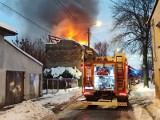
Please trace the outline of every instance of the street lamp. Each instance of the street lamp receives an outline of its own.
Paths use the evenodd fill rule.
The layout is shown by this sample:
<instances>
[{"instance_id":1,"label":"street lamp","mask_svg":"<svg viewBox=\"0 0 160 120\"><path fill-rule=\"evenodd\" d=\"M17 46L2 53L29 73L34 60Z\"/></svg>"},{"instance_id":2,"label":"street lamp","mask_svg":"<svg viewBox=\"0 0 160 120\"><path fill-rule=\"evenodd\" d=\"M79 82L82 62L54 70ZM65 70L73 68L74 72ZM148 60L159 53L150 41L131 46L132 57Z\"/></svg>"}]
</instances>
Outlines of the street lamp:
<instances>
[{"instance_id":1,"label":"street lamp","mask_svg":"<svg viewBox=\"0 0 160 120\"><path fill-rule=\"evenodd\" d=\"M96 22L88 27L88 48L90 48L90 43L91 31L91 27L95 25L97 26L101 26L102 23L100 21L96 21Z\"/></svg>"},{"instance_id":2,"label":"street lamp","mask_svg":"<svg viewBox=\"0 0 160 120\"><path fill-rule=\"evenodd\" d=\"M121 49L120 48L116 48L116 53L119 53Z\"/></svg>"},{"instance_id":3,"label":"street lamp","mask_svg":"<svg viewBox=\"0 0 160 120\"><path fill-rule=\"evenodd\" d=\"M118 54L121 50L121 48L116 48L115 52L114 50L114 56L117 52Z\"/></svg>"}]
</instances>

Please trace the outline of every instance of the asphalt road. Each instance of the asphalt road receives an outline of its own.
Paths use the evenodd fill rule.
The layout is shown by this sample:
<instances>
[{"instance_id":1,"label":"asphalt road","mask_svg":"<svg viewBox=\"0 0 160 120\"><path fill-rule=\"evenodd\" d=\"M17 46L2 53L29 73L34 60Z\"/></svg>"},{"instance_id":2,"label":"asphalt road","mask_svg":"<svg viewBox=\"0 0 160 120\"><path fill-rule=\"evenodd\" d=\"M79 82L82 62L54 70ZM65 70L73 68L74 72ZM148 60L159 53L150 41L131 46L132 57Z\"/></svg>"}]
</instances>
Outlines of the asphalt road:
<instances>
[{"instance_id":1,"label":"asphalt road","mask_svg":"<svg viewBox=\"0 0 160 120\"><path fill-rule=\"evenodd\" d=\"M135 120L133 111L132 107L127 108L125 107L111 108L107 108L100 106L85 106L81 104L80 105L76 104L75 104L67 110L65 114L63 114L63 116L59 119L62 120Z\"/></svg>"}]
</instances>

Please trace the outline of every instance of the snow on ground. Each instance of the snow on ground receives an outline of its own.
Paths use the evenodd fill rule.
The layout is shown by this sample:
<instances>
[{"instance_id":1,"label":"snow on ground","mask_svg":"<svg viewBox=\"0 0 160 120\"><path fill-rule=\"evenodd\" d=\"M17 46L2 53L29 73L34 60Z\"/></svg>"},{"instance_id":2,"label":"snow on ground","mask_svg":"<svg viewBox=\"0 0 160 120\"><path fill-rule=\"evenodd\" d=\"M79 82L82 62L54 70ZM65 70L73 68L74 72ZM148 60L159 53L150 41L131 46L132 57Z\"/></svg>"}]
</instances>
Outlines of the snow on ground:
<instances>
[{"instance_id":1,"label":"snow on ground","mask_svg":"<svg viewBox=\"0 0 160 120\"><path fill-rule=\"evenodd\" d=\"M134 86L132 86L131 90L132 88L132 90L130 94L133 98L133 96L140 97L146 97L155 98L155 91L154 93L155 89L155 86L149 82L149 88L145 86L145 88L143 83L140 83Z\"/></svg>"},{"instance_id":2,"label":"snow on ground","mask_svg":"<svg viewBox=\"0 0 160 120\"><path fill-rule=\"evenodd\" d=\"M45 108L48 103L49 105L49 106L53 108L54 106L66 103L72 99L74 97L72 96L77 97L79 95L80 95L81 88L76 87L78 88L73 88L65 90L60 90L58 93L54 94L50 94L44 95L44 96L39 98L26 101L23 102L18 104L14 105L14 108L11 109L6 111L0 111L0 120L45 120L46 116L50 116L52 120L56 120L58 119L54 113L55 112L51 111L51 108L46 108ZM36 102L33 102L34 101Z\"/></svg>"},{"instance_id":3,"label":"snow on ground","mask_svg":"<svg viewBox=\"0 0 160 120\"><path fill-rule=\"evenodd\" d=\"M148 87L144 87L144 84L142 83L140 83L131 87L132 90L131 90L129 98L131 104L137 104L145 107L147 105L151 103L154 98L155 100L155 88L153 84L149 83L149 87L150 85L149 89Z\"/></svg>"},{"instance_id":4,"label":"snow on ground","mask_svg":"<svg viewBox=\"0 0 160 120\"><path fill-rule=\"evenodd\" d=\"M72 88L64 90L65 89L61 90L55 94L47 94L42 97L39 98L42 99L35 102L38 103L42 105L45 105L49 103L52 104L61 104L69 101L71 97L75 96L79 97L77 96L81 95L76 93L80 93L81 89L82 88L77 87L73 88Z\"/></svg>"},{"instance_id":5,"label":"snow on ground","mask_svg":"<svg viewBox=\"0 0 160 120\"><path fill-rule=\"evenodd\" d=\"M7 111L1 115L0 116L0 120L40 120L47 115L51 115L56 118L54 115L54 113L43 107L42 106L42 105L36 103L29 100L27 101L25 101L19 104L15 105L15 107Z\"/></svg>"},{"instance_id":6,"label":"snow on ground","mask_svg":"<svg viewBox=\"0 0 160 120\"><path fill-rule=\"evenodd\" d=\"M131 105L132 105L134 113L134 115L136 119L137 120L160 120L160 100L158 99L156 99L155 94L155 86L153 84L149 83L149 88L145 87L144 87L143 83L139 83L141 84L138 84L134 86L132 86L132 91L130 93L129 100Z\"/></svg>"},{"instance_id":7,"label":"snow on ground","mask_svg":"<svg viewBox=\"0 0 160 120\"><path fill-rule=\"evenodd\" d=\"M49 118L55 120L57 120L58 119L56 115L55 114L58 109L53 109L57 107L55 106L60 106L60 108L61 108L66 105L70 102L72 102L76 97L80 96L81 92L81 88L77 88L79 87L65 90L60 90L58 93L54 94L47 94L39 98L26 101L23 102L19 104L16 104L12 109L5 111L0 111L0 120L47 120L44 118ZM132 86L132 91L130 92L129 101L133 109L134 116L136 120L160 120L160 100L156 99L155 96L155 89L153 84L150 84L150 88L143 87L143 83L139 83L139 84Z\"/></svg>"},{"instance_id":8,"label":"snow on ground","mask_svg":"<svg viewBox=\"0 0 160 120\"><path fill-rule=\"evenodd\" d=\"M159 99L156 99L152 100L152 102L150 105L146 106L146 109L150 112L154 119L155 120L160 120L160 100Z\"/></svg>"}]
</instances>

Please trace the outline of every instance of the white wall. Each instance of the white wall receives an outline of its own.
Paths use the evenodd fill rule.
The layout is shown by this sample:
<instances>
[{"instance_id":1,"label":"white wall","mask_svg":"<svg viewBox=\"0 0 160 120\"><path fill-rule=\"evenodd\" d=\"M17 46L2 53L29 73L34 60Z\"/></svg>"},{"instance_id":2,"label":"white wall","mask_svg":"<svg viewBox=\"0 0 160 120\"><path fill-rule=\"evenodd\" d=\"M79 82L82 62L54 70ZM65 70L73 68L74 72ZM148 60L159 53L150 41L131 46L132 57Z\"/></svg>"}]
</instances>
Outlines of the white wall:
<instances>
[{"instance_id":1,"label":"white wall","mask_svg":"<svg viewBox=\"0 0 160 120\"><path fill-rule=\"evenodd\" d=\"M0 88L0 102L4 103L5 94L6 80L5 75L6 77L6 72L7 70L16 71L23 71L25 72L24 85L24 97L25 99L29 99L30 89L30 84L29 75L32 74L41 74L42 76L42 65L41 65L35 61L23 54L23 53L16 49L7 42L2 39L3 38L1 35L0 40L0 83L1 81ZM36 96L38 96L37 94ZM42 81L42 78L41 79Z\"/></svg>"}]
</instances>

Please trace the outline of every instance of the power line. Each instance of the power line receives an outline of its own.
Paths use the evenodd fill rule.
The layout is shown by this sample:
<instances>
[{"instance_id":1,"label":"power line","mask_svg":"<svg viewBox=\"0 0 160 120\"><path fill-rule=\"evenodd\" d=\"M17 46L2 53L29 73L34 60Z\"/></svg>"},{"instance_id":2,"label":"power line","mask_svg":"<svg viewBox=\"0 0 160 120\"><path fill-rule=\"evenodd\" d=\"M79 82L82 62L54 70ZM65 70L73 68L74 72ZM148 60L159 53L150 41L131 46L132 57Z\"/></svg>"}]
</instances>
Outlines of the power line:
<instances>
[{"instance_id":1,"label":"power line","mask_svg":"<svg viewBox=\"0 0 160 120\"><path fill-rule=\"evenodd\" d=\"M62 3L62 2L59 1L61 0L57 0L58 2L64 9L78 24L79 22L71 13Z\"/></svg>"},{"instance_id":2,"label":"power line","mask_svg":"<svg viewBox=\"0 0 160 120\"><path fill-rule=\"evenodd\" d=\"M101 42L91 33L90 33L95 40Z\"/></svg>"},{"instance_id":3,"label":"power line","mask_svg":"<svg viewBox=\"0 0 160 120\"><path fill-rule=\"evenodd\" d=\"M50 31L46 29L32 20L23 15L10 7L2 2L0 0L0 2L3 6L16 13L17 14L30 22L35 25L47 32L51 34L52 35ZM61 5L62 6L59 5L59 4L55 2L61 9L61 6L64 8L65 11L67 15L71 16L78 24L79 22L67 9L66 7L65 9L65 7L61 2L57 0ZM93 38L98 41L100 41L95 37L92 33Z\"/></svg>"},{"instance_id":4,"label":"power line","mask_svg":"<svg viewBox=\"0 0 160 120\"><path fill-rule=\"evenodd\" d=\"M62 9L62 7L55 1L51 1L55 3L56 3L57 6ZM69 18L70 16L64 9L64 11Z\"/></svg>"},{"instance_id":5,"label":"power line","mask_svg":"<svg viewBox=\"0 0 160 120\"><path fill-rule=\"evenodd\" d=\"M51 34L50 31L49 31L41 26L30 19L26 17L20 13L8 6L2 2L0 0L0 2L3 6L16 13L17 14L30 22L35 25L47 32Z\"/></svg>"},{"instance_id":6,"label":"power line","mask_svg":"<svg viewBox=\"0 0 160 120\"><path fill-rule=\"evenodd\" d=\"M55 1L56 4L61 8L59 5L60 4L64 10L66 14L69 15L70 17L72 17L73 20L74 20L75 22L80 23L63 4L61 1L57 0L57 2ZM57 2L59 2L57 3ZM58 3L60 3L58 4Z\"/></svg>"}]
</instances>

